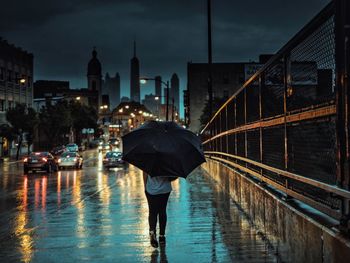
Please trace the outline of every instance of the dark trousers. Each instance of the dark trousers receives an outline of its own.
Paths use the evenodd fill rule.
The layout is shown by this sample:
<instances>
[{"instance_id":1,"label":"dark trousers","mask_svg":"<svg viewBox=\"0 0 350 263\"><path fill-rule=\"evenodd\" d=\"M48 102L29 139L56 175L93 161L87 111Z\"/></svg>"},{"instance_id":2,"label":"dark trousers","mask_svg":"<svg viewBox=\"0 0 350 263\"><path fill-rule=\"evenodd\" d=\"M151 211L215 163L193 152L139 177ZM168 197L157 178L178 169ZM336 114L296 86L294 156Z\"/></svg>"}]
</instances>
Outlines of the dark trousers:
<instances>
[{"instance_id":1,"label":"dark trousers","mask_svg":"<svg viewBox=\"0 0 350 263\"><path fill-rule=\"evenodd\" d=\"M152 195L147 192L146 191L147 202L148 200L149 212L149 227L150 231L156 231L157 219L159 216L159 226L160 230L159 234L161 235L165 235L165 230L167 221L167 217L166 210L168 200L170 193L154 195Z\"/></svg>"}]
</instances>

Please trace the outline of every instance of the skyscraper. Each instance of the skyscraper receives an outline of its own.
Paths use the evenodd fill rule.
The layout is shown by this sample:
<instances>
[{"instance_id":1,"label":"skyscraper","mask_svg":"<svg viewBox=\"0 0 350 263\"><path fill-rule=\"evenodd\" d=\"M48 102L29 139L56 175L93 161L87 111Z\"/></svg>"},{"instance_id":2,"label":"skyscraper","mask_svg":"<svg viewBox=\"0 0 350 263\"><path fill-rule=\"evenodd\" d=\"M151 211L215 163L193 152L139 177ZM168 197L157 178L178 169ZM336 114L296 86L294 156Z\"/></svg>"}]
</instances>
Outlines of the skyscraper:
<instances>
[{"instance_id":1,"label":"skyscraper","mask_svg":"<svg viewBox=\"0 0 350 263\"><path fill-rule=\"evenodd\" d=\"M161 88L162 82L161 84L162 79L161 76L156 76L155 79L155 95L160 97L161 95Z\"/></svg>"},{"instance_id":2,"label":"skyscraper","mask_svg":"<svg viewBox=\"0 0 350 263\"><path fill-rule=\"evenodd\" d=\"M118 105L120 102L120 78L119 73L116 73L115 77L109 77L111 76L107 73L104 81L103 94L109 95L110 105L111 109L113 109L118 106Z\"/></svg>"},{"instance_id":3,"label":"skyscraper","mask_svg":"<svg viewBox=\"0 0 350 263\"><path fill-rule=\"evenodd\" d=\"M171 83L170 98L173 98L174 100L174 106L176 107L176 111L180 112L179 111L179 79L176 73L174 73L171 78Z\"/></svg>"},{"instance_id":4,"label":"skyscraper","mask_svg":"<svg viewBox=\"0 0 350 263\"><path fill-rule=\"evenodd\" d=\"M136 42L134 42L134 55L132 59L131 58L130 85L130 98L131 100L136 102L140 102L140 82L139 77L140 79L139 66L139 61L137 57L136 56Z\"/></svg>"}]
</instances>

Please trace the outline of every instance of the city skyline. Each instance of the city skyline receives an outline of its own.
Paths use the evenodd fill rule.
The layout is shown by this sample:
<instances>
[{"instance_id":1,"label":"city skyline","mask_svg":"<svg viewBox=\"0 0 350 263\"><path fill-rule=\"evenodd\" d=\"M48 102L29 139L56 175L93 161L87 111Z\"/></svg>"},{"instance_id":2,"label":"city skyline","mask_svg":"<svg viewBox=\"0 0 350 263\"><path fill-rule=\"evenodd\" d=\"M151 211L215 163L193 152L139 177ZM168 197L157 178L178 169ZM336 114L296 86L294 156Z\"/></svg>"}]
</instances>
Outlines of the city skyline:
<instances>
[{"instance_id":1,"label":"city skyline","mask_svg":"<svg viewBox=\"0 0 350 263\"><path fill-rule=\"evenodd\" d=\"M206 32L207 26L206 1L195 1L191 2L175 1L159 2L134 0L132 1L105 1L101 3L93 1L78 1L73 4L68 1L57 3L53 1L39 1L17 5L15 1L4 6L4 15L0 19L0 36L17 46L22 47L34 54L34 79L63 80L70 81L72 88L86 88L86 65L90 58L91 49L96 46L104 75L108 72L119 72L121 80L121 97L130 95L130 60L133 54L132 42L136 39L138 46L138 57L140 61L140 76L162 76L163 80L169 80L174 72L178 74L180 81L180 96L187 83L186 74L186 62L207 62L207 47ZM220 1L220 3L212 2L213 42L213 62L235 62L257 60L260 53L273 53L329 2L325 0L313 0L306 3L300 0L287 3L273 0L266 3L255 1L234 3L230 1ZM152 92L155 84L151 83L141 87L141 98ZM295 22L294 10L298 10L299 17ZM18 6L22 7L19 11Z\"/></svg>"}]
</instances>

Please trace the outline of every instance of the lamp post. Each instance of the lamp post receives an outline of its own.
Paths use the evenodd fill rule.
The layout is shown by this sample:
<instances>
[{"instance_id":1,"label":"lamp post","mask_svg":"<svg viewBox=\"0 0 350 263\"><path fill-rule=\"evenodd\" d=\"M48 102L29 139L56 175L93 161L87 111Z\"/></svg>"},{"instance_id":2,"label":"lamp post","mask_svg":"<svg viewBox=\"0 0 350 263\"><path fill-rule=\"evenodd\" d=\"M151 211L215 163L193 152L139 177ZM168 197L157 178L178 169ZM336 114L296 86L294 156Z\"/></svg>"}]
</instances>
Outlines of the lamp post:
<instances>
[{"instance_id":1,"label":"lamp post","mask_svg":"<svg viewBox=\"0 0 350 263\"><path fill-rule=\"evenodd\" d=\"M148 78L146 77L144 78L140 78L140 82L141 84L145 84L150 80L155 81L159 81L164 85L166 86L166 121L168 121L169 101L169 81L165 82L159 79L152 78Z\"/></svg>"}]
</instances>

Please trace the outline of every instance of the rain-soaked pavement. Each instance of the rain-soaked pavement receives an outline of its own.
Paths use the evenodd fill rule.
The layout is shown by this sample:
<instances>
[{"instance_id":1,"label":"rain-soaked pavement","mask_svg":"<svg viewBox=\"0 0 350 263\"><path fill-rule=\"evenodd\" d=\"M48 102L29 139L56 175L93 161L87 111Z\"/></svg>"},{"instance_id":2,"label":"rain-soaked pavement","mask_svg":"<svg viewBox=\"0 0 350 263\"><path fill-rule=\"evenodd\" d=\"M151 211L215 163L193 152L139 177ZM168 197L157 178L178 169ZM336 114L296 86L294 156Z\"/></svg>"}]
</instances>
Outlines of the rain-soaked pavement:
<instances>
[{"instance_id":1,"label":"rain-soaked pavement","mask_svg":"<svg viewBox=\"0 0 350 263\"><path fill-rule=\"evenodd\" d=\"M84 169L76 171L72 170L62 171L50 175L44 174L22 175L22 164L0 165L0 262L80 262L84 261L97 262L199 262L276 262L277 258L251 226L245 216L229 197L216 190L216 186L197 169L187 180L181 179L173 182L173 188L168 205L167 246L156 250L149 245L147 215L148 209L143 187L142 176L139 170L131 165L127 170L119 169L104 171L101 166L102 155L91 151L84 154L85 161Z\"/></svg>"}]
</instances>

